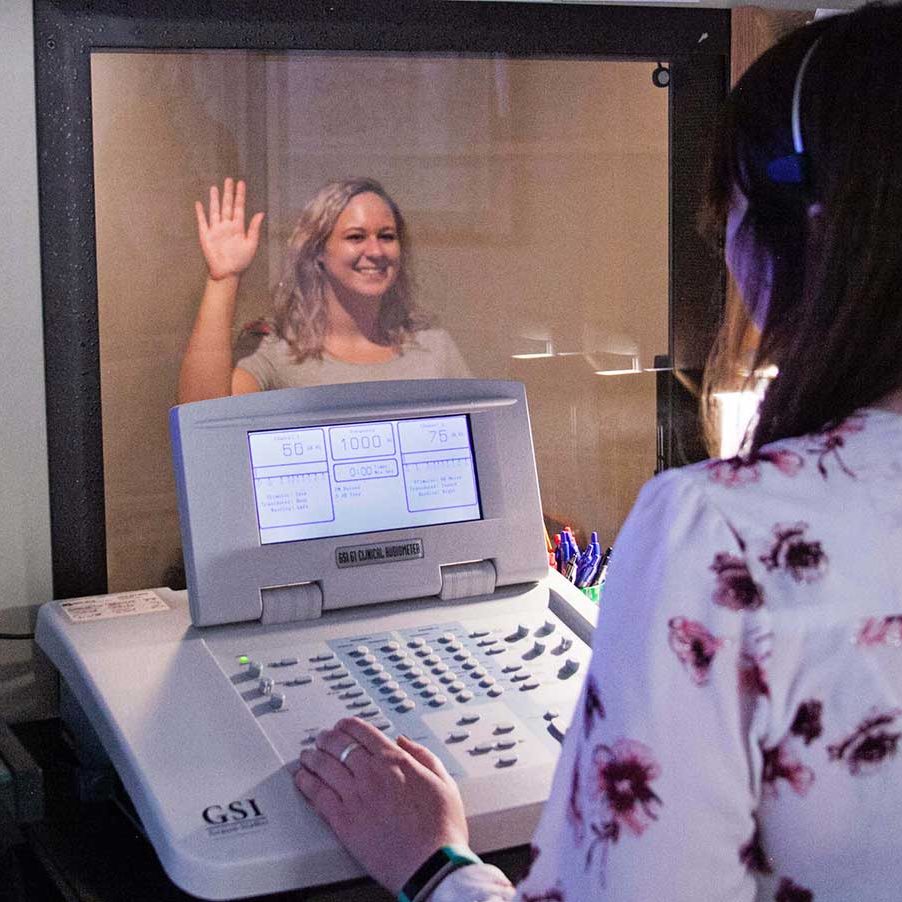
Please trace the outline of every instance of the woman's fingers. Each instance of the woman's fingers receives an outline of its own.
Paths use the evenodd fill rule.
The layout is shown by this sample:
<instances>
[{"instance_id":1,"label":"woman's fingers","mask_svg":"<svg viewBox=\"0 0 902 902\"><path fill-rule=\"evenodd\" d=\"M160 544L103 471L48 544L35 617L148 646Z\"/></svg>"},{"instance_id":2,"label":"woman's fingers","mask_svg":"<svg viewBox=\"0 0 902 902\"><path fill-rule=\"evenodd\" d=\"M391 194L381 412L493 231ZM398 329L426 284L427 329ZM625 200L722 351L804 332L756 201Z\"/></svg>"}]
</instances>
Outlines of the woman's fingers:
<instances>
[{"instance_id":1,"label":"woman's fingers","mask_svg":"<svg viewBox=\"0 0 902 902\"><path fill-rule=\"evenodd\" d=\"M220 220L220 205L218 187L214 185L210 187L209 198L209 221L211 226L217 224Z\"/></svg>"},{"instance_id":2,"label":"woman's fingers","mask_svg":"<svg viewBox=\"0 0 902 902\"><path fill-rule=\"evenodd\" d=\"M209 228L203 205L200 201L195 201L195 209L198 227L198 232L202 240Z\"/></svg>"},{"instance_id":3,"label":"woman's fingers","mask_svg":"<svg viewBox=\"0 0 902 902\"><path fill-rule=\"evenodd\" d=\"M253 243L254 247L258 244L260 236L261 227L264 217L264 213L261 212L254 215L251 220L248 229L247 235L249 240Z\"/></svg>"},{"instance_id":4,"label":"woman's fingers","mask_svg":"<svg viewBox=\"0 0 902 902\"><path fill-rule=\"evenodd\" d=\"M408 753L417 761L445 782L454 782L441 760L425 747L403 735L399 735L397 739L398 746Z\"/></svg>"},{"instance_id":5,"label":"woman's fingers","mask_svg":"<svg viewBox=\"0 0 902 902\"><path fill-rule=\"evenodd\" d=\"M233 216L234 194L235 190L233 178L227 177L224 182L222 197L222 204L221 211L222 219L226 221L232 220Z\"/></svg>"}]
</instances>

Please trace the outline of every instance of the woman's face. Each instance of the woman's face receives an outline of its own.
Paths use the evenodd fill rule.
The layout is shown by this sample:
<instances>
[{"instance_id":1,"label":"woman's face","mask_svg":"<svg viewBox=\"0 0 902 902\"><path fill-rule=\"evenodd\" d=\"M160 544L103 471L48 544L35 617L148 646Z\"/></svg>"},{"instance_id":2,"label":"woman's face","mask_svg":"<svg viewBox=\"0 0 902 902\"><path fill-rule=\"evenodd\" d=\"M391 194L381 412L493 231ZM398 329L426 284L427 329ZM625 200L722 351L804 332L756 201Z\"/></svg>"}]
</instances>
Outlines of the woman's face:
<instances>
[{"instance_id":1,"label":"woman's face","mask_svg":"<svg viewBox=\"0 0 902 902\"><path fill-rule=\"evenodd\" d=\"M767 316L772 278L772 267L768 258L758 252L749 231L743 231L741 227L748 210L748 199L739 189L735 187L731 205L727 215L725 241L725 262L738 288L750 318L758 328L762 328Z\"/></svg>"},{"instance_id":2,"label":"woman's face","mask_svg":"<svg viewBox=\"0 0 902 902\"><path fill-rule=\"evenodd\" d=\"M326 241L319 259L329 283L336 294L376 299L381 298L397 280L401 264L401 249L394 215L388 204L375 193L368 192L354 196L339 216L332 231Z\"/></svg>"}]
</instances>

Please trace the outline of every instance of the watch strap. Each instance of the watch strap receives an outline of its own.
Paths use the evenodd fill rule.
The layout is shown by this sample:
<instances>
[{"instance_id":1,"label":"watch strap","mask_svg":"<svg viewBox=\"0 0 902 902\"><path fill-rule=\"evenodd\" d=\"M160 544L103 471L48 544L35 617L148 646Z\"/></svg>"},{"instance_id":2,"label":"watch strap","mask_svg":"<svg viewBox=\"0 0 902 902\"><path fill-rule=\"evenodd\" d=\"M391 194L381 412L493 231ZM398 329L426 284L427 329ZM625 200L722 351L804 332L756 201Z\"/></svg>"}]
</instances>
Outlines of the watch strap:
<instances>
[{"instance_id":1,"label":"watch strap","mask_svg":"<svg viewBox=\"0 0 902 902\"><path fill-rule=\"evenodd\" d=\"M398 902L423 902L447 875L464 866L481 863L481 859L465 846L446 845L433 853L404 885L398 896Z\"/></svg>"}]
</instances>

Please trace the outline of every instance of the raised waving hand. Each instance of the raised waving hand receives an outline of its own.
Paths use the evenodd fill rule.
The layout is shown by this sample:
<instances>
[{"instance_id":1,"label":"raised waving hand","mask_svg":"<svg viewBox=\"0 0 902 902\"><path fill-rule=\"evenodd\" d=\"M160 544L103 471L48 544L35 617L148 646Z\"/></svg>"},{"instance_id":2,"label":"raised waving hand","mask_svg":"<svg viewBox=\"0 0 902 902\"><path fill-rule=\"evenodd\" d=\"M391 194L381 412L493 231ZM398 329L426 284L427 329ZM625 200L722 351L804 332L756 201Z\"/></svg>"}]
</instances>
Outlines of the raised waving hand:
<instances>
[{"instance_id":1,"label":"raised waving hand","mask_svg":"<svg viewBox=\"0 0 902 902\"><path fill-rule=\"evenodd\" d=\"M217 281L230 276L240 276L251 263L257 250L264 213L260 212L254 215L245 230L245 208L246 186L242 179L236 184L232 178L226 178L223 185L221 202L218 188L214 185L210 188L208 217L200 200L195 202L199 239L211 278Z\"/></svg>"}]
</instances>

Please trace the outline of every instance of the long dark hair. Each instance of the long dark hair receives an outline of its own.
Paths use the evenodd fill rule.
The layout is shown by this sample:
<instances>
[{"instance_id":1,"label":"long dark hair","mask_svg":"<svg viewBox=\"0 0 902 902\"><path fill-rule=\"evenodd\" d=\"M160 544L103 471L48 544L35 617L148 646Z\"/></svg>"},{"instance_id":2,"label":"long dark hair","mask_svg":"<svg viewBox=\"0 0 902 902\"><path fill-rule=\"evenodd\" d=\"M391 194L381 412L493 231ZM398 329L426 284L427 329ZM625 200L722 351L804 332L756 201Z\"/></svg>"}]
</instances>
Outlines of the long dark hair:
<instances>
[{"instance_id":1,"label":"long dark hair","mask_svg":"<svg viewBox=\"0 0 902 902\"><path fill-rule=\"evenodd\" d=\"M297 361L321 357L328 326L325 296L325 279L317 261L341 213L355 196L366 193L376 194L389 206L394 217L401 254L401 265L395 282L380 302L379 325L383 340L399 350L410 341L415 332L428 326L429 320L418 308L412 296L409 240L405 220L398 206L379 182L369 178L357 177L330 182L321 187L303 208L288 244L282 279L274 292L274 322L277 333L290 345Z\"/></svg>"},{"instance_id":2,"label":"long dark hair","mask_svg":"<svg viewBox=\"0 0 902 902\"><path fill-rule=\"evenodd\" d=\"M759 280L743 288L753 304L763 290L770 298L757 343L748 341L748 320L730 314L712 360L705 392L705 406L711 410L714 390L742 370L747 379L773 363L779 370L764 395L749 450L753 453L769 441L824 429L902 385L902 64L902 6L872 6L816 22L788 35L753 64L732 90L722 115L711 171L706 220L721 231L737 188L749 201L739 232L754 248ZM799 119L805 150L802 182L782 181L767 169L774 160L794 154L791 124L792 96L801 64L814 43L801 82Z\"/></svg>"}]
</instances>

